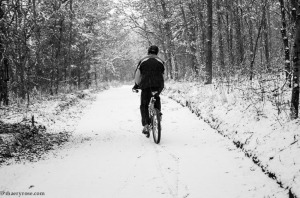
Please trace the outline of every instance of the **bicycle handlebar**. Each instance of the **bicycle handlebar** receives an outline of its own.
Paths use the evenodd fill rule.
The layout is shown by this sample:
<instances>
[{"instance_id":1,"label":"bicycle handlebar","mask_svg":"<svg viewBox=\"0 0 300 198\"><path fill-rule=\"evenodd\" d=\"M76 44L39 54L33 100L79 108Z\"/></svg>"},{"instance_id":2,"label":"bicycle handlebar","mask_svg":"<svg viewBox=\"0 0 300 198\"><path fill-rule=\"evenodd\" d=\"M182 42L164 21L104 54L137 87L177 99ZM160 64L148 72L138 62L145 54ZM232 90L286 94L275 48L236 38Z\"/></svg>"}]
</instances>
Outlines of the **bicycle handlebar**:
<instances>
[{"instance_id":1,"label":"bicycle handlebar","mask_svg":"<svg viewBox=\"0 0 300 198\"><path fill-rule=\"evenodd\" d=\"M151 94L152 92L152 96L156 95L158 92L159 91L152 91ZM132 89L133 92L138 93L140 91L137 89Z\"/></svg>"}]
</instances>

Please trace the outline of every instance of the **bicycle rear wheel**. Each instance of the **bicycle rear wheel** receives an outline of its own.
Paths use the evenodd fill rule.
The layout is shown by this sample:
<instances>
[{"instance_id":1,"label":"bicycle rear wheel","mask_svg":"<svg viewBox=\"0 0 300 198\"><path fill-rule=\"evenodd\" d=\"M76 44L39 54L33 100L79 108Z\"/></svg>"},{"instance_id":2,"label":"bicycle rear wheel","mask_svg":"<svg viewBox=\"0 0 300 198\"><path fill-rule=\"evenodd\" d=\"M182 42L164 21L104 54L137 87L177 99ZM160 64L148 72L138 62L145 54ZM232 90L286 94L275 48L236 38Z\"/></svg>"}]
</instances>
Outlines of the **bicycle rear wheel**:
<instances>
[{"instance_id":1,"label":"bicycle rear wheel","mask_svg":"<svg viewBox=\"0 0 300 198\"><path fill-rule=\"evenodd\" d=\"M151 118L152 126L152 130L154 142L157 144L159 144L161 137L161 124L160 113L158 109L154 109L156 110L153 113L152 120Z\"/></svg>"}]
</instances>

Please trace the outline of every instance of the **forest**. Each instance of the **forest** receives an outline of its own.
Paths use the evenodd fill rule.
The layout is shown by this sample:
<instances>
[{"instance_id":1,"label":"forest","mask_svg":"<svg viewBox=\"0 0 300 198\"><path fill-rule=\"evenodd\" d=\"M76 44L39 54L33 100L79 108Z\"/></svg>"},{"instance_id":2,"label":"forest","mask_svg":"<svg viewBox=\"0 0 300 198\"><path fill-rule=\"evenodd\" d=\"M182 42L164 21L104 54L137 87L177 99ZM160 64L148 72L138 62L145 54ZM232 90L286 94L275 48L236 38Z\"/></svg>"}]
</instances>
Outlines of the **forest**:
<instances>
[{"instance_id":1,"label":"forest","mask_svg":"<svg viewBox=\"0 0 300 198\"><path fill-rule=\"evenodd\" d=\"M101 81L109 81L115 79L122 81L131 79L131 73L127 70L128 65L133 65L133 57L128 55L128 46L132 45L126 29L122 25L122 21L112 12L113 6L112 2L108 1L95 0L89 1L60 0L48 1L34 0L22 1L24 0L11 1L1 0L1 38L0 42L1 46L1 100L4 104L8 104L8 99L19 98L25 101L29 101L31 96L36 92L52 95L62 92L68 92L74 90L88 88L92 83L96 84Z\"/></svg>"},{"instance_id":2,"label":"forest","mask_svg":"<svg viewBox=\"0 0 300 198\"><path fill-rule=\"evenodd\" d=\"M0 195L11 195L12 190L44 193L49 197L87 197L93 195L100 197L218 197L300 197L300 141L299 94L300 52L300 0L0 0ZM141 133L140 110L140 93L133 93L134 73L139 61L146 56L150 45L159 46L159 56L164 62L165 87L161 94L162 103L161 140L158 145ZM145 164L152 168L145 171Z\"/></svg>"},{"instance_id":3,"label":"forest","mask_svg":"<svg viewBox=\"0 0 300 198\"><path fill-rule=\"evenodd\" d=\"M29 103L31 98L37 93L53 95L63 92L70 92L95 86L102 82L118 81L123 82L131 81L138 59L144 55L148 46L152 44L158 45L160 49L160 54L165 61L166 73L166 79L177 81L191 81L206 84L212 84L216 87L225 86L229 92L233 89L249 89L262 100L268 98L276 103L278 111L287 110L293 120L298 117L299 100L300 12L298 0L193 0L127 0L121 1L93 0L0 0L0 26L1 30L0 39L0 81L1 105L7 105L17 99Z\"/></svg>"}]
</instances>

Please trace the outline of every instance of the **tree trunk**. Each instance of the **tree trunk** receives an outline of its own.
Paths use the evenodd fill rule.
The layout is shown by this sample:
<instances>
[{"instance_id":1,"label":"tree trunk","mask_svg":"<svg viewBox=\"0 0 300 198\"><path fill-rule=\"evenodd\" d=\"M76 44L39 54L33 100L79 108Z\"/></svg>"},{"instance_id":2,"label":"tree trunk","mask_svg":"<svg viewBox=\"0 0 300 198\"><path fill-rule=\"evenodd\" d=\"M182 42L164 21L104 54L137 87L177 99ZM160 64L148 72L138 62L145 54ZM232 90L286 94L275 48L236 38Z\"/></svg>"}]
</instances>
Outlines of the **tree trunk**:
<instances>
[{"instance_id":1,"label":"tree trunk","mask_svg":"<svg viewBox=\"0 0 300 198\"><path fill-rule=\"evenodd\" d=\"M98 75L97 67L98 66L94 65L94 75L96 90L98 87L98 76L97 73Z\"/></svg>"},{"instance_id":2,"label":"tree trunk","mask_svg":"<svg viewBox=\"0 0 300 198\"><path fill-rule=\"evenodd\" d=\"M220 66L221 75L222 79L224 74L225 68L224 51L223 37L222 30L223 29L222 26L223 26L222 21L222 14L220 0L217 0L216 4L217 14L218 33L218 47L219 49L218 58Z\"/></svg>"},{"instance_id":3,"label":"tree trunk","mask_svg":"<svg viewBox=\"0 0 300 198\"><path fill-rule=\"evenodd\" d=\"M199 0L197 0L196 7L197 13L196 17L197 16L199 22L197 24L197 29L196 44L196 48L197 60L200 66L205 64L205 57L206 37L204 17L202 12L204 12L204 9L203 2ZM201 72L200 69L203 69L199 67L199 72ZM196 21L197 23L197 20Z\"/></svg>"},{"instance_id":4,"label":"tree trunk","mask_svg":"<svg viewBox=\"0 0 300 198\"><path fill-rule=\"evenodd\" d=\"M81 88L81 75L82 63L83 63L81 59L80 61L77 68L77 89L80 90Z\"/></svg>"},{"instance_id":5,"label":"tree trunk","mask_svg":"<svg viewBox=\"0 0 300 198\"><path fill-rule=\"evenodd\" d=\"M272 60L273 54L273 50L272 39L271 41L272 37L272 32L271 21L270 6L271 8L270 3L271 5L270 1L267 5L267 13L268 29L268 42L269 50L270 60Z\"/></svg>"},{"instance_id":6,"label":"tree trunk","mask_svg":"<svg viewBox=\"0 0 300 198\"><path fill-rule=\"evenodd\" d=\"M26 98L26 89L25 84L26 86L25 77L25 67L27 59L26 54L27 49L26 48L26 38L23 34L22 36L18 35L22 38L18 40L18 45L16 48L16 52L18 55L18 59L14 62L16 62L16 70L20 80L18 88L19 90L19 96L23 99L25 100ZM19 0L17 2L16 0L15 15L15 30L22 29L22 14L21 7L22 5Z\"/></svg>"},{"instance_id":7,"label":"tree trunk","mask_svg":"<svg viewBox=\"0 0 300 198\"><path fill-rule=\"evenodd\" d=\"M285 16L285 11L284 2L283 0L279 0L281 13L281 22L282 24L281 33L283 40L285 56L285 67L286 79L289 83L289 87L291 87L291 79L290 70L291 72L290 65L290 52L289 43L287 35L287 24Z\"/></svg>"},{"instance_id":8,"label":"tree trunk","mask_svg":"<svg viewBox=\"0 0 300 198\"><path fill-rule=\"evenodd\" d=\"M191 20L191 25L192 23L190 30L191 49L192 57L192 62L194 66L194 69L193 69L195 72L197 78L199 74L199 63L197 57L197 45L196 47L197 39L197 26L198 28L197 21L196 12L194 7L195 5L195 3L191 0L191 2L189 4L189 9L192 15Z\"/></svg>"},{"instance_id":9,"label":"tree trunk","mask_svg":"<svg viewBox=\"0 0 300 198\"><path fill-rule=\"evenodd\" d=\"M4 47L3 42L1 36L0 39L0 60L3 60L3 63L0 64L0 107L3 100L4 105L8 105L8 89L7 82L9 81L8 70L9 64L7 59L5 58L4 57ZM4 12L2 9L2 1L0 1L0 21L4 20ZM0 22L0 30L2 33L3 34L5 30L4 27L4 23L2 22Z\"/></svg>"},{"instance_id":10,"label":"tree trunk","mask_svg":"<svg viewBox=\"0 0 300 198\"><path fill-rule=\"evenodd\" d=\"M55 59L56 65L56 86L55 93L58 94L59 85L60 77L59 62L60 64L59 57L60 59L61 48L63 36L63 25L64 19L60 19L59 29L60 35L58 41L56 55Z\"/></svg>"},{"instance_id":11,"label":"tree trunk","mask_svg":"<svg viewBox=\"0 0 300 198\"><path fill-rule=\"evenodd\" d=\"M235 59L234 61L233 46L233 33L231 21L232 21L232 9L231 0L224 0L226 1L226 5L227 11L225 17L226 15L226 33L228 50L229 62L229 66L227 70L228 75L227 78L229 78L230 77L232 68L234 65Z\"/></svg>"},{"instance_id":12,"label":"tree trunk","mask_svg":"<svg viewBox=\"0 0 300 198\"><path fill-rule=\"evenodd\" d=\"M2 89L2 91L0 91L0 99L2 93L2 98L4 106L9 104L8 93L8 89L9 73L9 63L7 58L4 58L3 61L3 65L2 69L0 66L1 77L0 75L0 84L2 84L2 88L1 86L0 89ZM1 104L1 98L0 100L0 106Z\"/></svg>"},{"instance_id":13,"label":"tree trunk","mask_svg":"<svg viewBox=\"0 0 300 198\"><path fill-rule=\"evenodd\" d=\"M32 0L33 12L34 24L35 36L37 43L35 55L36 55L35 69L35 81L38 82L39 82L38 75L40 73L42 73L41 68L42 64L40 48L41 44L40 39L41 41L41 33L39 25L38 27L37 19L38 21L37 17L36 0Z\"/></svg>"},{"instance_id":14,"label":"tree trunk","mask_svg":"<svg viewBox=\"0 0 300 198\"><path fill-rule=\"evenodd\" d=\"M297 17L297 0L290 0L291 8L291 19L293 23L296 23ZM294 27L293 28L294 30Z\"/></svg>"},{"instance_id":15,"label":"tree trunk","mask_svg":"<svg viewBox=\"0 0 300 198\"><path fill-rule=\"evenodd\" d=\"M269 41L268 28L268 23L267 12L269 12L270 11L266 9L270 6L268 6L268 0L264 0L263 13L263 42L265 55L266 69L269 71L271 69L270 62L269 45Z\"/></svg>"},{"instance_id":16,"label":"tree trunk","mask_svg":"<svg viewBox=\"0 0 300 198\"><path fill-rule=\"evenodd\" d=\"M50 87L49 89L51 97L53 95L54 95L53 91L54 77L54 72L55 68L54 66L55 62L54 57L55 59L54 54L54 44L51 48L51 59L52 61L50 73Z\"/></svg>"},{"instance_id":17,"label":"tree trunk","mask_svg":"<svg viewBox=\"0 0 300 198\"><path fill-rule=\"evenodd\" d=\"M250 65L250 80L252 80L254 75L253 74L253 70L255 69L253 69L255 61L257 48L258 46L258 42L261 34L262 24L263 26L263 21L264 19L262 18L259 26L257 35L253 51L252 59Z\"/></svg>"},{"instance_id":18,"label":"tree trunk","mask_svg":"<svg viewBox=\"0 0 300 198\"><path fill-rule=\"evenodd\" d=\"M237 55L237 65L239 69L243 61L244 57L244 47L242 33L241 29L242 27L241 17L240 10L239 6L236 6L233 13L234 13L235 29L236 37ZM238 5L239 4L239 0L236 0L236 4Z\"/></svg>"},{"instance_id":19,"label":"tree trunk","mask_svg":"<svg viewBox=\"0 0 300 198\"><path fill-rule=\"evenodd\" d=\"M213 30L212 21L212 0L207 0L207 47L206 64L206 76L207 74L206 80L206 84L211 84L212 82L212 34Z\"/></svg>"},{"instance_id":20,"label":"tree trunk","mask_svg":"<svg viewBox=\"0 0 300 198\"><path fill-rule=\"evenodd\" d=\"M292 90L291 107L291 118L293 119L297 119L299 115L299 80L300 60L300 1L298 4L298 13L296 21L296 25L294 45L293 48L294 48L293 65L294 65L293 70L293 86Z\"/></svg>"},{"instance_id":21,"label":"tree trunk","mask_svg":"<svg viewBox=\"0 0 300 198\"><path fill-rule=\"evenodd\" d=\"M70 22L69 35L68 52L68 64L66 64L66 66L65 71L66 69L65 75L65 79L67 82L67 75L68 77L69 76L69 79L73 78L71 76L71 63L72 65L71 56L71 51L72 41L73 37L72 39L73 22L73 0L71 0L69 1L70 5ZM71 80L69 81L70 85L72 83ZM70 90L71 88L73 86L70 86ZM68 74L68 70L69 71L69 75Z\"/></svg>"},{"instance_id":22,"label":"tree trunk","mask_svg":"<svg viewBox=\"0 0 300 198\"><path fill-rule=\"evenodd\" d=\"M253 65L252 61L254 60L254 41L253 26L253 22L251 18L249 18L249 41L250 53L250 57L249 57L251 65L250 63L250 80L254 79L253 78Z\"/></svg>"}]
</instances>

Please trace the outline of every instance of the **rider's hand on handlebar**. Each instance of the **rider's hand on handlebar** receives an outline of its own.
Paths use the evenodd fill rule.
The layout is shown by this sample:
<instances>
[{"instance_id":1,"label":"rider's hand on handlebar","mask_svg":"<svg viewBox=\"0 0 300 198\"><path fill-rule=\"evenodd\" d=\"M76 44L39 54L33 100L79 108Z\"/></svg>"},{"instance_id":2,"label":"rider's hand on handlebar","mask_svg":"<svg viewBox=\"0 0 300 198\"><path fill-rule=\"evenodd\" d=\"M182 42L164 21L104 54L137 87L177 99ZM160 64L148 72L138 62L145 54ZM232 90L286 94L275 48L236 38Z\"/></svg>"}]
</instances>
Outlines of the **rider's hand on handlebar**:
<instances>
[{"instance_id":1,"label":"rider's hand on handlebar","mask_svg":"<svg viewBox=\"0 0 300 198\"><path fill-rule=\"evenodd\" d=\"M139 88L137 84L135 84L132 89L132 91L138 93L138 88Z\"/></svg>"},{"instance_id":2,"label":"rider's hand on handlebar","mask_svg":"<svg viewBox=\"0 0 300 198\"><path fill-rule=\"evenodd\" d=\"M138 93L138 89L136 89L132 88L132 91L136 93Z\"/></svg>"}]
</instances>

